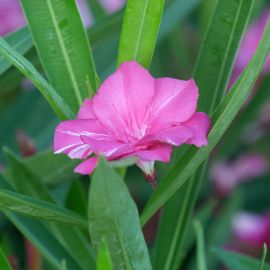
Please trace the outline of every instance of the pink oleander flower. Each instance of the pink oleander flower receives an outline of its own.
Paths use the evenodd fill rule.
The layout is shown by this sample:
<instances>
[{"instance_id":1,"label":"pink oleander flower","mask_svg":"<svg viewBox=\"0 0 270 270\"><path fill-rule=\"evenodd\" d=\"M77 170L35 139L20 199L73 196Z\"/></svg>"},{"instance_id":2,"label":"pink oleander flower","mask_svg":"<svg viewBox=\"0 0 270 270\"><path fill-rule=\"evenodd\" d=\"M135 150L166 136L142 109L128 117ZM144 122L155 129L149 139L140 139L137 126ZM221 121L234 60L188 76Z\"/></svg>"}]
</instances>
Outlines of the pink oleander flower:
<instances>
[{"instance_id":1,"label":"pink oleander flower","mask_svg":"<svg viewBox=\"0 0 270 270\"><path fill-rule=\"evenodd\" d=\"M85 0L77 0L78 7L80 15L82 19L83 23L86 28L88 28L92 25L94 20L93 19L91 12Z\"/></svg>"},{"instance_id":2,"label":"pink oleander flower","mask_svg":"<svg viewBox=\"0 0 270 270\"><path fill-rule=\"evenodd\" d=\"M226 195L230 193L236 186L243 182L248 181L263 174L268 171L269 167L269 163L267 159L263 156L259 154L247 154L242 156L236 160L231 162L222 161L215 163L211 169L210 174L211 179L214 183L217 190L221 195Z\"/></svg>"},{"instance_id":3,"label":"pink oleander flower","mask_svg":"<svg viewBox=\"0 0 270 270\"><path fill-rule=\"evenodd\" d=\"M108 12L111 13L112 13L118 10L122 7L123 7L126 1L124 0L100 0L103 5Z\"/></svg>"},{"instance_id":4,"label":"pink oleander flower","mask_svg":"<svg viewBox=\"0 0 270 270\"><path fill-rule=\"evenodd\" d=\"M267 22L270 16L270 10L266 10L259 19L253 24L249 27L243 38L238 54L236 58L235 64L230 84L231 86L236 80L242 72L249 62L254 54L258 46ZM270 55L269 55L266 61L263 71L264 74L268 72L269 72L270 68Z\"/></svg>"},{"instance_id":5,"label":"pink oleander flower","mask_svg":"<svg viewBox=\"0 0 270 270\"><path fill-rule=\"evenodd\" d=\"M268 245L270 244L270 213L263 215L254 214L252 213L243 212L238 214L233 218L232 227L233 231L234 239L241 243L250 247L257 248L258 246L260 249L264 242Z\"/></svg>"},{"instance_id":6,"label":"pink oleander flower","mask_svg":"<svg viewBox=\"0 0 270 270\"><path fill-rule=\"evenodd\" d=\"M0 0L0 36L4 36L10 32L15 30L25 25L25 21L24 18L19 2L19 0Z\"/></svg>"},{"instance_id":7,"label":"pink oleander flower","mask_svg":"<svg viewBox=\"0 0 270 270\"><path fill-rule=\"evenodd\" d=\"M85 159L82 163L75 168L75 172L83 174L91 174L98 162L97 156L88 157L92 155L104 155L108 161L122 160L132 157L136 158L136 164L143 170L149 181L154 181L155 177L154 165L155 161L169 162L173 146L179 146L183 144L193 144L199 147L207 144L207 136L210 126L210 121L207 115L201 112L196 112L198 96L198 88L193 80L185 81L169 78L154 79L147 70L134 61L124 63L111 75L103 82L95 96L91 99L86 99L81 107L76 120L63 121L56 127L54 141L54 153L65 153L71 158Z\"/></svg>"}]
</instances>

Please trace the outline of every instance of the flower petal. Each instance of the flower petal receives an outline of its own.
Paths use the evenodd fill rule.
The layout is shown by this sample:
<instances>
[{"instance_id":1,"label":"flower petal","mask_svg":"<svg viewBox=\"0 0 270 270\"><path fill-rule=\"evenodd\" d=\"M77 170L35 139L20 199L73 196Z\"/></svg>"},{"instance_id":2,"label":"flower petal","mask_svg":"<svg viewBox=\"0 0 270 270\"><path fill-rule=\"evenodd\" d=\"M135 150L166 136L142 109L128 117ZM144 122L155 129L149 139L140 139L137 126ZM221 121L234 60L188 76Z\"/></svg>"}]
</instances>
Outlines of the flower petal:
<instances>
[{"instance_id":1,"label":"flower petal","mask_svg":"<svg viewBox=\"0 0 270 270\"><path fill-rule=\"evenodd\" d=\"M102 154L106 156L107 157L111 157L112 159L116 157L121 157L128 153L134 152L134 148L129 145L122 142L116 140L112 137L105 140L103 139L98 139L87 136L81 136L82 141L88 145L90 145L94 152L98 154Z\"/></svg>"},{"instance_id":2,"label":"flower petal","mask_svg":"<svg viewBox=\"0 0 270 270\"><path fill-rule=\"evenodd\" d=\"M165 162L169 162L172 151L172 147L170 145L162 143L159 143L152 146L147 149L138 151L131 155L137 156L140 159L144 161L156 161L154 160Z\"/></svg>"},{"instance_id":3,"label":"flower petal","mask_svg":"<svg viewBox=\"0 0 270 270\"><path fill-rule=\"evenodd\" d=\"M96 167L98 163L98 156L94 156L94 157L87 159L81 163L77 166L75 167L74 172L82 174L87 175L91 174Z\"/></svg>"},{"instance_id":4,"label":"flower petal","mask_svg":"<svg viewBox=\"0 0 270 270\"><path fill-rule=\"evenodd\" d=\"M155 85L155 96L151 104L151 133L158 131L167 127L187 121L194 113L196 109L198 96L198 90L194 80L184 81L175 79L167 78L161 78L156 80Z\"/></svg>"},{"instance_id":5,"label":"flower petal","mask_svg":"<svg viewBox=\"0 0 270 270\"><path fill-rule=\"evenodd\" d=\"M81 138L83 136L89 136L100 139L104 139L110 138L110 135L106 133L106 131L99 125L97 121L93 120L69 120L60 123L55 129L54 144L54 149L55 153L63 153L68 154L72 158L85 158L92 153L91 145L87 145Z\"/></svg>"},{"instance_id":6,"label":"flower petal","mask_svg":"<svg viewBox=\"0 0 270 270\"><path fill-rule=\"evenodd\" d=\"M182 144L186 143L189 139L193 137L193 132L189 129L187 127L181 126L173 126L160 131L153 135L149 135L144 138L140 141L140 145L150 144L154 142L161 142L169 144L176 146L180 146Z\"/></svg>"},{"instance_id":7,"label":"flower petal","mask_svg":"<svg viewBox=\"0 0 270 270\"><path fill-rule=\"evenodd\" d=\"M182 124L182 125L190 130L193 134L192 138L188 139L186 143L189 144L193 144L198 147L204 146L208 144L207 136L209 131L211 127L211 122L209 118L205 113L199 112L193 115L189 120Z\"/></svg>"},{"instance_id":8,"label":"flower petal","mask_svg":"<svg viewBox=\"0 0 270 270\"><path fill-rule=\"evenodd\" d=\"M121 65L116 72L107 78L101 86L93 101L93 105L94 111L99 120L101 121L102 125L114 132L119 137L123 139L129 139L132 137L143 136L146 128L147 116L147 109L150 102L154 95L154 80L148 71L135 62L126 62Z\"/></svg>"},{"instance_id":9,"label":"flower petal","mask_svg":"<svg viewBox=\"0 0 270 270\"><path fill-rule=\"evenodd\" d=\"M265 239L268 233L268 220L267 216L260 215L256 215L251 213L245 212L240 212L240 213L236 215L233 219L232 225L234 234L237 239L245 243L248 243L258 247L262 245L265 241Z\"/></svg>"},{"instance_id":10,"label":"flower petal","mask_svg":"<svg viewBox=\"0 0 270 270\"><path fill-rule=\"evenodd\" d=\"M81 107L80 108L79 112L77 116L77 119L96 119L96 117L93 110L93 101L90 99L85 99Z\"/></svg>"}]
</instances>

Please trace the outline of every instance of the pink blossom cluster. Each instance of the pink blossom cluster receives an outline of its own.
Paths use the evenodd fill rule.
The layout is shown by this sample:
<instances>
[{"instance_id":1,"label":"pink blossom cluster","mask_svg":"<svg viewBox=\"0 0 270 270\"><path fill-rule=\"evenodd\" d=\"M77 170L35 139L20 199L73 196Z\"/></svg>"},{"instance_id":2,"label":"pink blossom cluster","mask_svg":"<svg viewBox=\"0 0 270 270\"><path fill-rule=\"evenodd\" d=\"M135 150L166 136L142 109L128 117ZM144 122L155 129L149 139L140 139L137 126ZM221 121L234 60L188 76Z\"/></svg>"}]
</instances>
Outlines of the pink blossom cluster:
<instances>
[{"instance_id":1,"label":"pink blossom cluster","mask_svg":"<svg viewBox=\"0 0 270 270\"><path fill-rule=\"evenodd\" d=\"M237 56L236 59L234 68L230 84L231 85L234 83L245 68L251 59L255 52L258 46L267 22L270 16L270 9L269 9L265 11L264 12L257 21L250 26L244 36ZM263 74L269 73L270 69L270 54L267 59L263 70Z\"/></svg>"},{"instance_id":2,"label":"pink blossom cluster","mask_svg":"<svg viewBox=\"0 0 270 270\"><path fill-rule=\"evenodd\" d=\"M211 180L212 180L218 193L222 195L226 195L232 191L235 187L241 183L251 180L263 174L269 170L269 163L267 159L263 155L259 154L246 154L233 161L220 161L215 163L212 167L210 173Z\"/></svg>"},{"instance_id":3,"label":"pink blossom cluster","mask_svg":"<svg viewBox=\"0 0 270 270\"><path fill-rule=\"evenodd\" d=\"M15 30L25 25L25 21L24 18L19 2L19 0L0 0L0 36L6 35L6 34Z\"/></svg>"},{"instance_id":4,"label":"pink blossom cluster","mask_svg":"<svg viewBox=\"0 0 270 270\"><path fill-rule=\"evenodd\" d=\"M270 212L263 214L255 214L247 212L241 212L235 216L232 223L233 233L235 238L240 244L248 246L254 248L261 248L265 242L269 247L270 243Z\"/></svg>"}]
</instances>

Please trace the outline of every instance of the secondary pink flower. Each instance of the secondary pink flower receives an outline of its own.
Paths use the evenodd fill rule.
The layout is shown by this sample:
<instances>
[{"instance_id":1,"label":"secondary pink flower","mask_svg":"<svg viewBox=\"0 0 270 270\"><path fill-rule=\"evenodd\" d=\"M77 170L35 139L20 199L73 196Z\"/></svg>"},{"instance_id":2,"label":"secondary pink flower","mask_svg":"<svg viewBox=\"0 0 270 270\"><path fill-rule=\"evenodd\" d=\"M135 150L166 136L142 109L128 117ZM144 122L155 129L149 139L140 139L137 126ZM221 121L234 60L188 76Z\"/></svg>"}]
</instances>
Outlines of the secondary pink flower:
<instances>
[{"instance_id":1,"label":"secondary pink flower","mask_svg":"<svg viewBox=\"0 0 270 270\"><path fill-rule=\"evenodd\" d=\"M216 187L218 192L222 195L226 195L232 191L237 185L243 182L248 181L265 173L269 168L269 164L265 157L259 154L247 154L242 156L236 160L232 162L221 161L214 164L210 172L212 181L213 181Z\"/></svg>"},{"instance_id":2,"label":"secondary pink flower","mask_svg":"<svg viewBox=\"0 0 270 270\"><path fill-rule=\"evenodd\" d=\"M18 0L0 0L0 36L6 35L10 32L15 30L25 25L25 22L23 14Z\"/></svg>"},{"instance_id":3,"label":"secondary pink flower","mask_svg":"<svg viewBox=\"0 0 270 270\"><path fill-rule=\"evenodd\" d=\"M264 215L253 214L251 213L242 212L235 216L232 224L233 232L235 239L245 245L256 248L257 247L261 247L265 243L270 244L270 214L268 213Z\"/></svg>"},{"instance_id":4,"label":"secondary pink flower","mask_svg":"<svg viewBox=\"0 0 270 270\"><path fill-rule=\"evenodd\" d=\"M112 13L118 10L123 6L124 6L124 5L126 1L124 0L100 0L103 5L108 12L111 13Z\"/></svg>"},{"instance_id":5,"label":"secondary pink flower","mask_svg":"<svg viewBox=\"0 0 270 270\"><path fill-rule=\"evenodd\" d=\"M134 61L124 63L111 75L103 82L93 99L86 99L81 107L76 120L69 120L60 123L55 130L54 147L55 153L65 153L71 158L86 159L79 166L75 168L75 172L86 174L91 174L97 164L97 156L88 158L91 154L102 155L109 161L125 159L131 157L136 157L136 163L145 173L149 180L154 180L155 176L154 167L154 161L169 162L173 146L179 146L183 144L193 144L199 147L207 144L207 136L210 126L210 121L207 115L196 111L198 96L198 90L193 80L185 81L169 78L154 79L149 72L138 64Z\"/></svg>"},{"instance_id":6,"label":"secondary pink flower","mask_svg":"<svg viewBox=\"0 0 270 270\"><path fill-rule=\"evenodd\" d=\"M236 59L234 68L231 80L230 85L232 85L242 72L249 62L254 54L258 46L267 22L270 16L270 10L266 10L263 14L260 18L258 18L260 19L250 26L245 34L243 39ZM270 55L269 55L266 61L263 71L263 73L265 73L269 72L270 68Z\"/></svg>"},{"instance_id":7,"label":"secondary pink flower","mask_svg":"<svg viewBox=\"0 0 270 270\"><path fill-rule=\"evenodd\" d=\"M78 8L79 8L79 12L81 16L83 23L86 28L89 28L93 23L93 18L90 10L85 0L77 0Z\"/></svg>"}]
</instances>

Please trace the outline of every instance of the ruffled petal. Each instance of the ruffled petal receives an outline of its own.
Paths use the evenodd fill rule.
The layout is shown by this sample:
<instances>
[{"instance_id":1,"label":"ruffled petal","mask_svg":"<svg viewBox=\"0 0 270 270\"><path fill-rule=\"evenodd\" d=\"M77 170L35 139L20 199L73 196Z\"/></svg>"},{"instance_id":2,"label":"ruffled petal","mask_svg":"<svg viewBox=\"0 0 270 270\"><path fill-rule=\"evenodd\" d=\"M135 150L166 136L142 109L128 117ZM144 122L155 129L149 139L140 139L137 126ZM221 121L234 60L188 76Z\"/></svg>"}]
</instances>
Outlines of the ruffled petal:
<instances>
[{"instance_id":1,"label":"ruffled petal","mask_svg":"<svg viewBox=\"0 0 270 270\"><path fill-rule=\"evenodd\" d=\"M164 129L158 132L153 135L149 135L144 138L140 141L140 145L145 145L150 144L154 142L161 142L176 146L179 146L185 143L191 138L193 137L193 132L189 129L187 127L181 126L175 126Z\"/></svg>"},{"instance_id":2,"label":"ruffled petal","mask_svg":"<svg viewBox=\"0 0 270 270\"><path fill-rule=\"evenodd\" d=\"M87 159L81 163L77 166L75 167L74 171L75 173L79 173L85 175L90 175L96 167L98 163L98 156L94 156L94 157Z\"/></svg>"},{"instance_id":3,"label":"ruffled petal","mask_svg":"<svg viewBox=\"0 0 270 270\"><path fill-rule=\"evenodd\" d=\"M55 129L54 144L54 153L63 153L68 154L72 158L79 158L84 159L93 152L91 146L84 142L81 138L83 136L88 136L97 139L105 140L111 136L94 120L69 120L60 123Z\"/></svg>"},{"instance_id":4,"label":"ruffled petal","mask_svg":"<svg viewBox=\"0 0 270 270\"><path fill-rule=\"evenodd\" d=\"M77 116L77 119L96 119L95 112L94 114L93 107L93 101L90 99L85 99L81 107L80 108L79 112Z\"/></svg>"},{"instance_id":5,"label":"ruffled petal","mask_svg":"<svg viewBox=\"0 0 270 270\"><path fill-rule=\"evenodd\" d=\"M126 144L122 142L116 140L112 137L105 140L103 139L98 139L87 136L81 136L82 141L88 145L90 145L94 152L98 154L103 154L104 156L113 158L125 156L125 154L130 153L134 151L134 148L128 144Z\"/></svg>"},{"instance_id":6,"label":"ruffled petal","mask_svg":"<svg viewBox=\"0 0 270 270\"><path fill-rule=\"evenodd\" d=\"M190 130L193 134L192 138L188 139L186 143L189 144L193 144L198 147L204 146L208 144L207 136L209 131L211 127L211 122L209 118L205 113L199 112L193 115L189 120L182 124L182 125Z\"/></svg>"},{"instance_id":7,"label":"ruffled petal","mask_svg":"<svg viewBox=\"0 0 270 270\"><path fill-rule=\"evenodd\" d=\"M139 150L135 153L133 155L138 157L140 160L147 161L156 161L154 160L165 162L169 162L172 151L172 146L171 146L167 144L157 143L159 144L152 145L152 146L148 148L143 150Z\"/></svg>"},{"instance_id":8,"label":"ruffled petal","mask_svg":"<svg viewBox=\"0 0 270 270\"><path fill-rule=\"evenodd\" d=\"M156 80L155 85L155 95L153 100L151 104L151 110L150 133L152 133L171 126L187 121L194 113L196 109L198 97L198 90L194 80L184 81L175 79L167 78L161 78Z\"/></svg>"},{"instance_id":9,"label":"ruffled petal","mask_svg":"<svg viewBox=\"0 0 270 270\"><path fill-rule=\"evenodd\" d=\"M207 144L207 135L209 130L211 126L211 123L209 118L206 114L202 113L195 113L189 120L185 122L178 126L174 126L166 128L155 133L147 136L141 140L138 145L145 146L158 142L166 143L175 146L179 146L183 144L193 144L199 147Z\"/></svg>"},{"instance_id":10,"label":"ruffled petal","mask_svg":"<svg viewBox=\"0 0 270 270\"><path fill-rule=\"evenodd\" d=\"M126 140L135 137L143 136L146 128L147 118L147 110L150 102L154 95L154 80L148 71L135 62L124 62L117 70L117 71L107 78L101 86L93 101L93 108L96 115L102 124L102 125L111 130L119 137Z\"/></svg>"}]
</instances>

